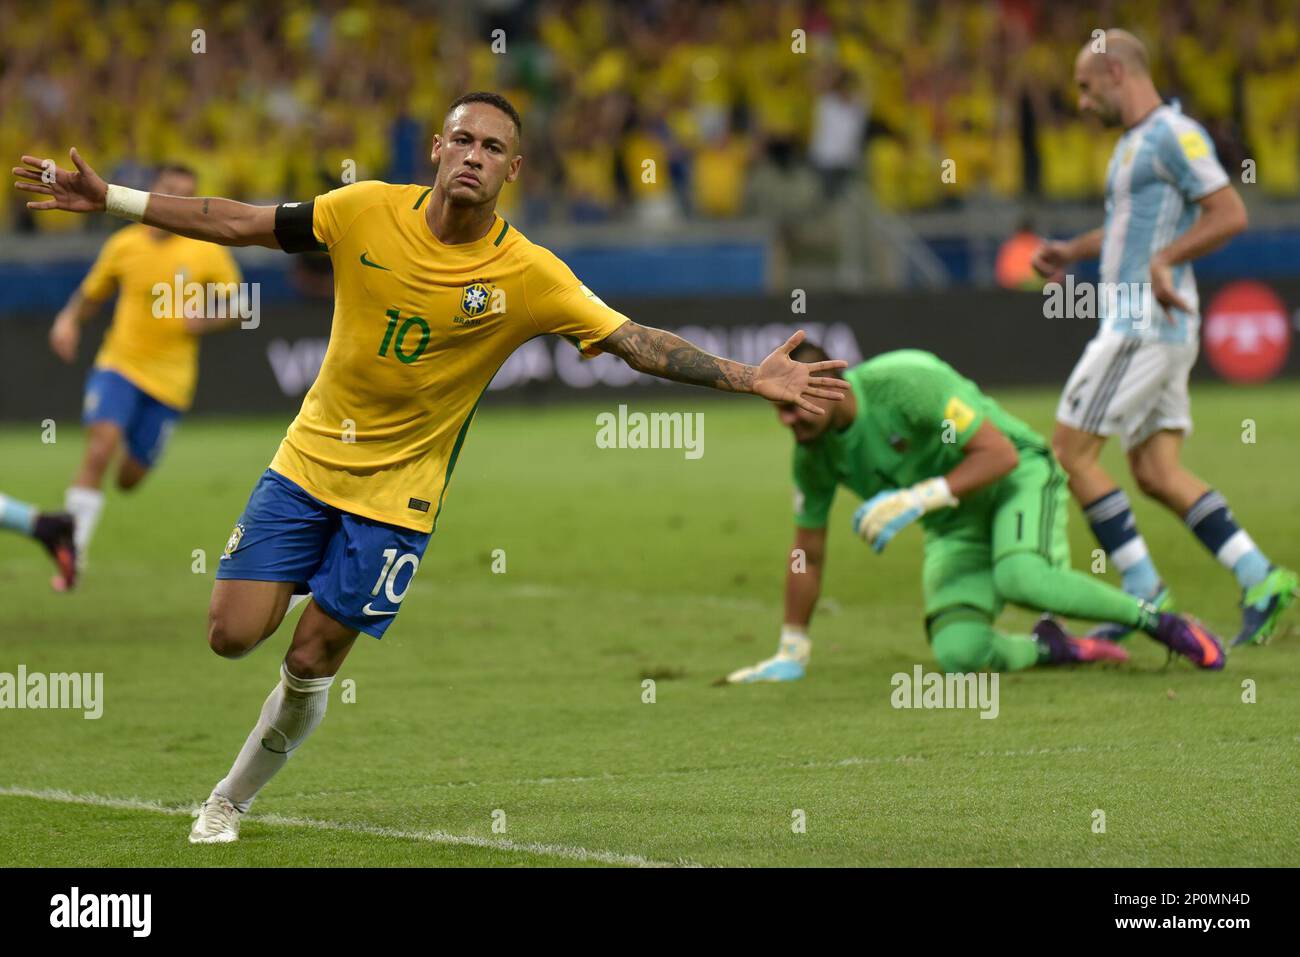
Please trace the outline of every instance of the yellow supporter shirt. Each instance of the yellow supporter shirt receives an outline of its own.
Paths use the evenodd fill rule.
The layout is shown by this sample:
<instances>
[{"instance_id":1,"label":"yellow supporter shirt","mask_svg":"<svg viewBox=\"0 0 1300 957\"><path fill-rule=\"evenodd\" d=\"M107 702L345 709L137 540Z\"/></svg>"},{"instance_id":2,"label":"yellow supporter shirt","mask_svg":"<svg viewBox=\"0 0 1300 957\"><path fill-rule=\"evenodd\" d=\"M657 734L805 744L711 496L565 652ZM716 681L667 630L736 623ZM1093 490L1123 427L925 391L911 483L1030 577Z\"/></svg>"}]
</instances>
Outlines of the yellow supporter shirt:
<instances>
[{"instance_id":1,"label":"yellow supporter shirt","mask_svg":"<svg viewBox=\"0 0 1300 957\"><path fill-rule=\"evenodd\" d=\"M499 215L485 236L468 244L446 245L432 235L425 218L429 187L361 181L315 198L311 231L331 256L334 273L335 307L329 344L318 376L270 466L331 506L378 521L429 533L433 529L457 457L481 395L503 362L525 341L548 332L571 338L586 355L599 354L595 345L628 320L590 292L552 252L532 244Z\"/></svg>"},{"instance_id":2,"label":"yellow supporter shirt","mask_svg":"<svg viewBox=\"0 0 1300 957\"><path fill-rule=\"evenodd\" d=\"M188 283L240 283L242 276L236 263L225 247L171 234L160 239L148 226L133 224L120 229L108 239L80 288L87 300L101 301L119 293L111 323L94 365L116 371L154 399L179 410L187 410L192 402L198 374L198 337L186 330L181 307L166 311L164 318L155 316L155 284L164 283L170 290L171 301L175 301L176 277L180 275L182 292Z\"/></svg>"}]
</instances>

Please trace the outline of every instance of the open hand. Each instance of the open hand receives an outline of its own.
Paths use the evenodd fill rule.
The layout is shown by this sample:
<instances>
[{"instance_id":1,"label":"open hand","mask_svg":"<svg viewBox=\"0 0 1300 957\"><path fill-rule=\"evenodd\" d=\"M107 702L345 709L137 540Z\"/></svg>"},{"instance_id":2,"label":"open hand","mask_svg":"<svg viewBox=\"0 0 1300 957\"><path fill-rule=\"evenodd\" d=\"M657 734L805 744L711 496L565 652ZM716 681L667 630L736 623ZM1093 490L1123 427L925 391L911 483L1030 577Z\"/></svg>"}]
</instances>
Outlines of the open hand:
<instances>
[{"instance_id":1,"label":"open hand","mask_svg":"<svg viewBox=\"0 0 1300 957\"><path fill-rule=\"evenodd\" d=\"M28 155L21 156L24 166L12 168L13 175L21 180L14 185L19 189L52 197L43 201L30 201L25 205L32 210L60 210L83 213L105 211L107 184L82 160L75 147L70 150L70 158L76 170L59 169L52 160Z\"/></svg>"},{"instance_id":2,"label":"open hand","mask_svg":"<svg viewBox=\"0 0 1300 957\"><path fill-rule=\"evenodd\" d=\"M841 379L816 375L820 373L846 368L848 364L845 360L828 360L805 364L790 358L790 354L805 338L804 330L799 330L784 343L766 357L758 367L752 383L753 393L778 403L794 403L806 411L821 415L826 411L809 400L816 398L832 401L840 401L849 388L849 383Z\"/></svg>"}]
</instances>

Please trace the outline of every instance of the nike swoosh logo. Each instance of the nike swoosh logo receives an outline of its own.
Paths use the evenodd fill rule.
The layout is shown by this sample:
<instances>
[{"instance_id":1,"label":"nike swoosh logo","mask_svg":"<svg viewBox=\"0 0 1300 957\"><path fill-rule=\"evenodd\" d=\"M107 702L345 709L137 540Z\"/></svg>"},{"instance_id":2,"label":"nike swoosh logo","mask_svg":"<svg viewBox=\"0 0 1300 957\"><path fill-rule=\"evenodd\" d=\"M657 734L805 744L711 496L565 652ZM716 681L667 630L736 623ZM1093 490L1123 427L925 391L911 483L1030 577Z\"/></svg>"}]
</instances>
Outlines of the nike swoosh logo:
<instances>
[{"instance_id":1,"label":"nike swoosh logo","mask_svg":"<svg viewBox=\"0 0 1300 957\"><path fill-rule=\"evenodd\" d=\"M363 251L360 258L362 265L386 271L392 271L388 268L367 260L367 251Z\"/></svg>"},{"instance_id":2,"label":"nike swoosh logo","mask_svg":"<svg viewBox=\"0 0 1300 957\"><path fill-rule=\"evenodd\" d=\"M1196 622L1188 622L1191 633L1201 649L1202 653L1202 659L1201 663L1203 667L1210 666L1218 662L1221 656L1216 646L1206 635L1203 629Z\"/></svg>"},{"instance_id":3,"label":"nike swoosh logo","mask_svg":"<svg viewBox=\"0 0 1300 957\"><path fill-rule=\"evenodd\" d=\"M365 615L370 616L388 616L395 615L398 611L377 611L372 609L369 602L362 610Z\"/></svg>"}]
</instances>

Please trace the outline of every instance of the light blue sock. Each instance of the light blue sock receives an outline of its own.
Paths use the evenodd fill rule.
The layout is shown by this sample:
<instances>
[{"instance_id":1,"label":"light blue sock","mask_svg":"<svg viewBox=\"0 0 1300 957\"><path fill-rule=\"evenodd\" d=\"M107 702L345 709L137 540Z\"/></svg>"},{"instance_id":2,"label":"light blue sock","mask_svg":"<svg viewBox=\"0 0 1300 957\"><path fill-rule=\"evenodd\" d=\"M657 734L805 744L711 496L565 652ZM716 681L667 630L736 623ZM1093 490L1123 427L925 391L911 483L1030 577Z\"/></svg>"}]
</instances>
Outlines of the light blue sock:
<instances>
[{"instance_id":1,"label":"light blue sock","mask_svg":"<svg viewBox=\"0 0 1300 957\"><path fill-rule=\"evenodd\" d=\"M1160 586L1160 578L1137 526L1128 497L1123 490L1116 488L1084 506L1084 513L1097 540L1121 575L1124 591L1136 597L1146 600L1153 599Z\"/></svg>"},{"instance_id":2,"label":"light blue sock","mask_svg":"<svg viewBox=\"0 0 1300 957\"><path fill-rule=\"evenodd\" d=\"M1232 571L1244 591L1266 578L1271 567L1267 557L1255 546L1235 562L1232 567Z\"/></svg>"},{"instance_id":3,"label":"light blue sock","mask_svg":"<svg viewBox=\"0 0 1300 957\"><path fill-rule=\"evenodd\" d=\"M30 535L34 532L39 510L34 506L7 496L0 494L0 527Z\"/></svg>"},{"instance_id":4,"label":"light blue sock","mask_svg":"<svg viewBox=\"0 0 1300 957\"><path fill-rule=\"evenodd\" d=\"M1236 521L1224 497L1212 488L1199 498L1186 513L1184 520L1188 527L1224 567L1231 569L1243 590L1248 589L1267 577L1271 565L1251 537Z\"/></svg>"},{"instance_id":5,"label":"light blue sock","mask_svg":"<svg viewBox=\"0 0 1300 957\"><path fill-rule=\"evenodd\" d=\"M1152 560L1149 555L1144 555L1139 561L1122 571L1122 586L1124 591L1139 598L1148 599L1154 598L1160 587L1160 578Z\"/></svg>"}]
</instances>

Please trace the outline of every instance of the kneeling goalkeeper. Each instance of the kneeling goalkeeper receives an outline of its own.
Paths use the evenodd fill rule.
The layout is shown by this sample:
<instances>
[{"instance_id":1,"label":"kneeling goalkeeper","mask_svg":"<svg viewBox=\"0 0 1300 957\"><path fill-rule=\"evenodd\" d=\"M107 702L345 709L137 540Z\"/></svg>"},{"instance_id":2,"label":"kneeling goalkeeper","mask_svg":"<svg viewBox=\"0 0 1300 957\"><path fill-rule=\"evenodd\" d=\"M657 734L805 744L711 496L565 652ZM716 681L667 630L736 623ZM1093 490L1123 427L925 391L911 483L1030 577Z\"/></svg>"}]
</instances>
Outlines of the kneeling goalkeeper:
<instances>
[{"instance_id":1,"label":"kneeling goalkeeper","mask_svg":"<svg viewBox=\"0 0 1300 957\"><path fill-rule=\"evenodd\" d=\"M841 484L866 500L853 515L853 530L878 553L907 525L919 519L924 530L923 586L927 635L937 662L945 672L1013 671L1041 664L1128 658L1121 647L1105 640L1069 637L1053 617L1043 617L1031 635L1004 634L992 626L1006 601L1057 616L1120 623L1141 631L1205 669L1222 669L1225 654L1218 639L1193 618L1167 613L1069 565L1066 477L1045 440L937 357L915 349L884 353L845 372L852 391L826 415L812 415L789 403L777 404L779 420L794 433L795 547L804 553L803 571L792 562L786 577L784 626L777 656L727 676L730 682L795 680L803 676L812 649L807 630L818 595L826 545L826 525L835 491ZM797 361L814 362L828 358L821 348L806 342L791 353Z\"/></svg>"}]
</instances>

